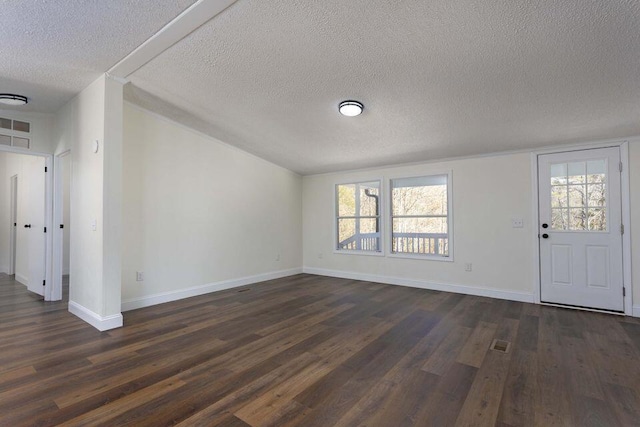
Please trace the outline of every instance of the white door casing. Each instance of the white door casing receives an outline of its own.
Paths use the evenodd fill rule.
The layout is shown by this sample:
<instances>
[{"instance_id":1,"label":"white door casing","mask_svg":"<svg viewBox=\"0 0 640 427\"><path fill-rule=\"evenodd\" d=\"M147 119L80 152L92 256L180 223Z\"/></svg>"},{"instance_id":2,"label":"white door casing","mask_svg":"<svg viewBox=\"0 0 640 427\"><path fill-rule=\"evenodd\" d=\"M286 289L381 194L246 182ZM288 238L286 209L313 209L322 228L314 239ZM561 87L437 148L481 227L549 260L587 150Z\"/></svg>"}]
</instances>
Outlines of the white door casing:
<instances>
[{"instance_id":1,"label":"white door casing","mask_svg":"<svg viewBox=\"0 0 640 427\"><path fill-rule=\"evenodd\" d=\"M615 311L624 311L623 282L622 206L621 200L620 147L612 147L550 154L538 155L538 164L540 259L540 294L542 302Z\"/></svg>"}]
</instances>

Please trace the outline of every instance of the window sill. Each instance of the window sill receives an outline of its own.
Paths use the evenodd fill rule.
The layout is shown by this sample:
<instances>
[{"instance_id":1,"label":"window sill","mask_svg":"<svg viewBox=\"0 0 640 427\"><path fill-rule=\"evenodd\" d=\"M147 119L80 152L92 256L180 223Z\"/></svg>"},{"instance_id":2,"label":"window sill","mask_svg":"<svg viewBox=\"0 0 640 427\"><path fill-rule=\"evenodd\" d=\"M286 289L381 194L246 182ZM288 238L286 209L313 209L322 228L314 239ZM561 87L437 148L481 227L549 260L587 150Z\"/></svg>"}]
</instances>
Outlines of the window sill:
<instances>
[{"instance_id":1,"label":"window sill","mask_svg":"<svg viewBox=\"0 0 640 427\"><path fill-rule=\"evenodd\" d=\"M444 262L454 262L453 256L449 256L445 257L444 256L422 255L407 254L395 253L391 253L387 256L390 258L408 259L421 260L433 261Z\"/></svg>"},{"instance_id":2,"label":"window sill","mask_svg":"<svg viewBox=\"0 0 640 427\"><path fill-rule=\"evenodd\" d=\"M375 252L377 251L372 251L350 250L340 250L334 249L333 252L334 254L347 255L355 255L376 256L383 257L384 253L381 251Z\"/></svg>"}]
</instances>

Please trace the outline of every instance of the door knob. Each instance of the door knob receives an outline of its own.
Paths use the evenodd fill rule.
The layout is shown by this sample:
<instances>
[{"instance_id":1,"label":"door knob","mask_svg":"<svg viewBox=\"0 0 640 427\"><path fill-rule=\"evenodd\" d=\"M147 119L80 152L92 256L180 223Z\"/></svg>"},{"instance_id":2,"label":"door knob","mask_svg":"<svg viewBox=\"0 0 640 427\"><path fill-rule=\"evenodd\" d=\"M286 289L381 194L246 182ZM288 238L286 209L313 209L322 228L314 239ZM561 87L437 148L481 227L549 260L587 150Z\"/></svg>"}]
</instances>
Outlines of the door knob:
<instances>
[{"instance_id":1,"label":"door knob","mask_svg":"<svg viewBox=\"0 0 640 427\"><path fill-rule=\"evenodd\" d=\"M543 223L545 224L542 224L542 228L546 228L544 229L548 228L548 224L547 223Z\"/></svg>"},{"instance_id":2,"label":"door knob","mask_svg":"<svg viewBox=\"0 0 640 427\"><path fill-rule=\"evenodd\" d=\"M546 239L550 236L549 235L545 233L546 234L542 234L542 238Z\"/></svg>"},{"instance_id":3,"label":"door knob","mask_svg":"<svg viewBox=\"0 0 640 427\"><path fill-rule=\"evenodd\" d=\"M27 228L31 228L31 224L25 224L24 227Z\"/></svg>"}]
</instances>

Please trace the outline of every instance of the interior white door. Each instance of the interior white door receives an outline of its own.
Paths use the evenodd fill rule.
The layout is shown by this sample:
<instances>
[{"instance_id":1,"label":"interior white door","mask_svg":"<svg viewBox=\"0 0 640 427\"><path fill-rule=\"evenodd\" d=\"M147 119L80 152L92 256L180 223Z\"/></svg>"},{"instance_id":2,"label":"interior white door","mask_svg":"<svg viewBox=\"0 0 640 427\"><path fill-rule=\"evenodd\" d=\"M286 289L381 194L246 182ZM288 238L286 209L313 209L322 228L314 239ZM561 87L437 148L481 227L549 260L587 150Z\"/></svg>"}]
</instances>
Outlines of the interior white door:
<instances>
[{"instance_id":1,"label":"interior white door","mask_svg":"<svg viewBox=\"0 0 640 427\"><path fill-rule=\"evenodd\" d=\"M623 279L620 151L617 147L542 155L538 156L541 296L542 302L618 311L624 311Z\"/></svg>"},{"instance_id":2,"label":"interior white door","mask_svg":"<svg viewBox=\"0 0 640 427\"><path fill-rule=\"evenodd\" d=\"M18 198L17 200L18 192L18 175L15 175L10 178L10 221L9 225L10 233L10 240L9 245L10 249L9 256L9 263L8 274L11 275L15 274L16 268L16 254L17 232L17 212Z\"/></svg>"},{"instance_id":3,"label":"interior white door","mask_svg":"<svg viewBox=\"0 0 640 427\"><path fill-rule=\"evenodd\" d=\"M27 196L27 212L29 224L31 226L28 230L28 263L29 267L28 290L36 293L40 295L44 295L44 288L43 283L45 276L45 254L46 246L44 229L45 225L45 182L44 159L39 157L34 157L25 161L24 171L28 180L26 198Z\"/></svg>"}]
</instances>

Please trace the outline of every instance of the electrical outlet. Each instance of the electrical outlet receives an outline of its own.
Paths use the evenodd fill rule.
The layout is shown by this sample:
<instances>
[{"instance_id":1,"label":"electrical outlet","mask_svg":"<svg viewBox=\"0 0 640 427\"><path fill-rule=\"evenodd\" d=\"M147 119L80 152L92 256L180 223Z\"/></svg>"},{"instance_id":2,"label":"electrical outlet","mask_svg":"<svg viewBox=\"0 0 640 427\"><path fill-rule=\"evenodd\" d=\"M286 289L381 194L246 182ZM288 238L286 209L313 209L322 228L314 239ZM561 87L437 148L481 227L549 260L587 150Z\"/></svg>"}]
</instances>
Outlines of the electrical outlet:
<instances>
[{"instance_id":1,"label":"electrical outlet","mask_svg":"<svg viewBox=\"0 0 640 427\"><path fill-rule=\"evenodd\" d=\"M144 281L144 272L136 272L136 281Z\"/></svg>"},{"instance_id":2,"label":"electrical outlet","mask_svg":"<svg viewBox=\"0 0 640 427\"><path fill-rule=\"evenodd\" d=\"M467 272L471 272L472 270L472 263L466 263L465 266L465 271Z\"/></svg>"},{"instance_id":3,"label":"electrical outlet","mask_svg":"<svg viewBox=\"0 0 640 427\"><path fill-rule=\"evenodd\" d=\"M512 218L511 220L512 224L512 228L523 228L523 219L521 218Z\"/></svg>"}]
</instances>

